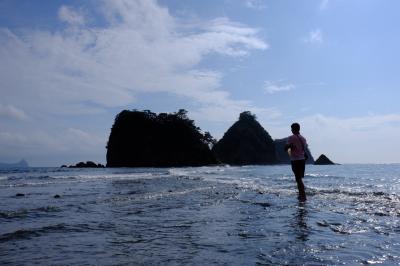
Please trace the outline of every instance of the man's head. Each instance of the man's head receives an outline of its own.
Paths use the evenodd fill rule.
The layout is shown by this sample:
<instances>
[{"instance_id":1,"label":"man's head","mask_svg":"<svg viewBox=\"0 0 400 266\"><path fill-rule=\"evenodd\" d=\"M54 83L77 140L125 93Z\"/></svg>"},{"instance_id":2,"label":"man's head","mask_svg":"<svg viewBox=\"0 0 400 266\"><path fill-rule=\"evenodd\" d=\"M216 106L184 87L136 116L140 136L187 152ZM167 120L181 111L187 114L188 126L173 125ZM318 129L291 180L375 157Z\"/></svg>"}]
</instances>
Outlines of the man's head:
<instances>
[{"instance_id":1,"label":"man's head","mask_svg":"<svg viewBox=\"0 0 400 266\"><path fill-rule=\"evenodd\" d=\"M299 123L293 123L291 126L291 130L293 134L298 134L300 131L300 127Z\"/></svg>"}]
</instances>

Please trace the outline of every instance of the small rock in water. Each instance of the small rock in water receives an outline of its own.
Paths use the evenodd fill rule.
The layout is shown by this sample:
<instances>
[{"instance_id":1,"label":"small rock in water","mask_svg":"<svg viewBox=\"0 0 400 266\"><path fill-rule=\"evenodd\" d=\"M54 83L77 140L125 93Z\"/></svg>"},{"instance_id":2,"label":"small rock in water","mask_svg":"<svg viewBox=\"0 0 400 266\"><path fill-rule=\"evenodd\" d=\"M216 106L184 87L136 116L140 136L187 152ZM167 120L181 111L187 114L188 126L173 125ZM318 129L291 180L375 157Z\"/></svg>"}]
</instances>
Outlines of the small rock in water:
<instances>
[{"instance_id":1,"label":"small rock in water","mask_svg":"<svg viewBox=\"0 0 400 266\"><path fill-rule=\"evenodd\" d=\"M329 223L324 220L321 222L320 223L318 220L317 225L324 227L328 227L329 225Z\"/></svg>"},{"instance_id":2,"label":"small rock in water","mask_svg":"<svg viewBox=\"0 0 400 266\"><path fill-rule=\"evenodd\" d=\"M17 192L16 197L23 197L26 195L22 193L18 193Z\"/></svg>"},{"instance_id":3,"label":"small rock in water","mask_svg":"<svg viewBox=\"0 0 400 266\"><path fill-rule=\"evenodd\" d=\"M61 196L57 194L53 197L56 198L60 198Z\"/></svg>"},{"instance_id":4,"label":"small rock in water","mask_svg":"<svg viewBox=\"0 0 400 266\"><path fill-rule=\"evenodd\" d=\"M259 205L263 207L270 207L270 204L265 202L260 202L262 203L256 203Z\"/></svg>"}]
</instances>

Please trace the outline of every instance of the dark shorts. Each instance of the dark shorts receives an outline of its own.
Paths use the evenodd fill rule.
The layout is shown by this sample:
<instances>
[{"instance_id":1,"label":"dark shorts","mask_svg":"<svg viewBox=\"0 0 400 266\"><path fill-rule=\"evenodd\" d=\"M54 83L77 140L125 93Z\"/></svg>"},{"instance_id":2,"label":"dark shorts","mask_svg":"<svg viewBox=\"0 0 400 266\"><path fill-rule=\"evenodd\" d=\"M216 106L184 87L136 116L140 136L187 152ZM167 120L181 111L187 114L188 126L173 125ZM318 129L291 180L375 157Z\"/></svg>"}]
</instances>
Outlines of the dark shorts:
<instances>
[{"instance_id":1,"label":"dark shorts","mask_svg":"<svg viewBox=\"0 0 400 266\"><path fill-rule=\"evenodd\" d=\"M295 161L291 161L292 170L296 178L296 180L304 177L305 169L305 160L293 160Z\"/></svg>"}]
</instances>

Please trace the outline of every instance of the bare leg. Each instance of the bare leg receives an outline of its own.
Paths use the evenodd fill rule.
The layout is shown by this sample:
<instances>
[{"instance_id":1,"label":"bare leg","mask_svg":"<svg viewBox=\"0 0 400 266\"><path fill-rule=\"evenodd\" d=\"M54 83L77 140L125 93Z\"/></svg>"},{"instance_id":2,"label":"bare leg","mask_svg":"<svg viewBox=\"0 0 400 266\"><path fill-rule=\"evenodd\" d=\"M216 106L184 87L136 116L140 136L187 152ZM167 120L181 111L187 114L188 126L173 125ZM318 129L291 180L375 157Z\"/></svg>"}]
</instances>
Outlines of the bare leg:
<instances>
[{"instance_id":1,"label":"bare leg","mask_svg":"<svg viewBox=\"0 0 400 266\"><path fill-rule=\"evenodd\" d=\"M297 178L296 176L296 180L299 193L299 200L304 201L306 200L306 197L304 184L302 180L302 178Z\"/></svg>"},{"instance_id":2,"label":"bare leg","mask_svg":"<svg viewBox=\"0 0 400 266\"><path fill-rule=\"evenodd\" d=\"M306 200L306 196L304 184L302 180L303 176L304 178L305 166L305 161L301 160L297 161L292 161L292 170L295 176L298 189L299 193L299 200L304 201Z\"/></svg>"}]
</instances>

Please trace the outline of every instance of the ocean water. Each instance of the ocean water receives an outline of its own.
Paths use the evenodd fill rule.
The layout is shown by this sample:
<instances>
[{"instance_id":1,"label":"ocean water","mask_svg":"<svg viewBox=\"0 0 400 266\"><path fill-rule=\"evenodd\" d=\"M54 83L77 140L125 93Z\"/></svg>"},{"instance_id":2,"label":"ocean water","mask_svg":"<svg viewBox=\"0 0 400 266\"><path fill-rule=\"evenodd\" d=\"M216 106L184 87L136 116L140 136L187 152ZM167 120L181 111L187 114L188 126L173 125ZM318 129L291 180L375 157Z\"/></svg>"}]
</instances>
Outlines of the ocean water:
<instances>
[{"instance_id":1,"label":"ocean water","mask_svg":"<svg viewBox=\"0 0 400 266\"><path fill-rule=\"evenodd\" d=\"M307 166L304 181L309 200L304 204L297 201L296 185L289 166L204 167L192 168L135 168L99 169L36 168L8 170L0 170L0 265L11 265L209 265L360 265L367 264L400 265L400 165L359 165Z\"/></svg>"}]
</instances>

